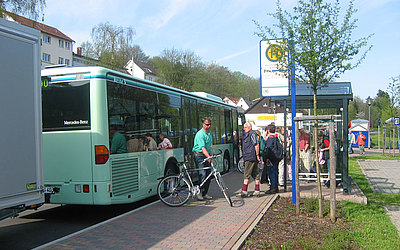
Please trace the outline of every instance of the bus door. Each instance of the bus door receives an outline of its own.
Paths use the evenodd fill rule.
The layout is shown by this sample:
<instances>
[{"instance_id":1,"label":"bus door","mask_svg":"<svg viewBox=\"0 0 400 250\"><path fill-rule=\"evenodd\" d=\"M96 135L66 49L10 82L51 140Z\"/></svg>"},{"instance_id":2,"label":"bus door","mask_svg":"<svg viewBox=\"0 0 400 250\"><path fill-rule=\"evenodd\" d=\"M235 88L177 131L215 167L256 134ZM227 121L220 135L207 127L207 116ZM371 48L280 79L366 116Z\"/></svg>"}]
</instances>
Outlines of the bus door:
<instances>
[{"instance_id":1,"label":"bus door","mask_svg":"<svg viewBox=\"0 0 400 250\"><path fill-rule=\"evenodd\" d=\"M184 150L185 156L190 156L190 157L186 159L189 160L191 164L192 162L193 154L192 152L194 140L194 137L197 131L198 118L197 115L197 101L195 100L183 97L182 100L183 123L184 145Z\"/></svg>"}]
</instances>

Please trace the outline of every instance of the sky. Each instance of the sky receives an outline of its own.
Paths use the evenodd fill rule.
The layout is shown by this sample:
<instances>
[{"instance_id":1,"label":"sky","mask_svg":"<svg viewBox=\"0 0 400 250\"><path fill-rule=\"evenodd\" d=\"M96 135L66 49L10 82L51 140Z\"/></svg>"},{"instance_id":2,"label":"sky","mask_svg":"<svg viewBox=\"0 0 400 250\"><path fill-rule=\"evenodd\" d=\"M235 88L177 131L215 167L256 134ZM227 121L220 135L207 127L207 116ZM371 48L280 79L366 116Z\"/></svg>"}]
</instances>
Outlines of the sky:
<instances>
[{"instance_id":1,"label":"sky","mask_svg":"<svg viewBox=\"0 0 400 250\"><path fill-rule=\"evenodd\" d=\"M58 29L75 41L74 52L83 42L91 41L90 35L92 28L102 23L107 22L114 26L131 27L135 30L134 42L150 57L157 56L165 49L174 49L194 52L205 63L216 63L227 68L231 71L239 71L245 74L256 78L260 78L260 38L254 33L258 31L253 19L264 26L272 26L274 19L267 14L275 12L276 7L275 0L122 0L70 0L66 1L52 0L46 0L46 6L44 10L44 23ZM351 82L354 95L365 100L369 96L376 97L379 89L386 91L392 77L400 77L400 0L354 0L354 6L358 11L354 14L354 18L358 19L356 28L353 33L353 40L374 34L369 41L369 45L373 45L372 49L359 67L343 74L337 81ZM283 9L290 10L297 4L297 0L281 0ZM342 11L346 11L347 1L341 0L344 4Z\"/></svg>"}]
</instances>

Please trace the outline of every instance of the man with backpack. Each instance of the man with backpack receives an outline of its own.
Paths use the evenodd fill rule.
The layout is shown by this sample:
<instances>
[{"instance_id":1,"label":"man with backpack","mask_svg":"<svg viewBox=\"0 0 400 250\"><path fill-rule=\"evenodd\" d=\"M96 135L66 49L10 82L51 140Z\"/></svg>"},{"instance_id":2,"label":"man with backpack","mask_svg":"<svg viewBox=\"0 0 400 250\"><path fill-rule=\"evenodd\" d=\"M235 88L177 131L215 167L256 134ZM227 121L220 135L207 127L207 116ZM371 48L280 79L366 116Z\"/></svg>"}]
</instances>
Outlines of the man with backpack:
<instances>
[{"instance_id":1,"label":"man with backpack","mask_svg":"<svg viewBox=\"0 0 400 250\"><path fill-rule=\"evenodd\" d=\"M267 162L266 164L268 169L268 173L270 181L270 189L265 194L274 194L278 192L278 167L279 163L283 158L283 147L275 131L276 128L274 124L269 124L266 129L267 133L266 146L265 145L266 150Z\"/></svg>"},{"instance_id":2,"label":"man with backpack","mask_svg":"<svg viewBox=\"0 0 400 250\"><path fill-rule=\"evenodd\" d=\"M245 132L242 139L242 152L243 158L245 165L243 186L241 191L237 196L243 198L248 196L248 192L247 192L250 176L255 179L255 190L253 196L259 197L260 193L260 174L258 168L258 163L261 159L259 153L259 141L256 132L252 130L252 125L248 122L246 122L243 127Z\"/></svg>"}]
</instances>

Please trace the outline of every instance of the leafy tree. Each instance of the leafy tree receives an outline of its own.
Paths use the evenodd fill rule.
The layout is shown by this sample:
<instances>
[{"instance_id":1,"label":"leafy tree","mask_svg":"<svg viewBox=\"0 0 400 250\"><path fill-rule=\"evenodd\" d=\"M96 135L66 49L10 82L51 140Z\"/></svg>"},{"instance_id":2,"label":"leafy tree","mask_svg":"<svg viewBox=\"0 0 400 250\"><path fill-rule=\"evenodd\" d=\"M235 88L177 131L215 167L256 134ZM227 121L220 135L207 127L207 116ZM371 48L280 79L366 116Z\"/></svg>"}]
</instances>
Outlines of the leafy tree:
<instances>
[{"instance_id":1,"label":"leafy tree","mask_svg":"<svg viewBox=\"0 0 400 250\"><path fill-rule=\"evenodd\" d=\"M233 71L233 75L238 79L238 86L235 91L233 95L235 97L243 97L248 99L253 100L259 97L260 97L260 80L246 75L238 71L234 72Z\"/></svg>"},{"instance_id":2,"label":"leafy tree","mask_svg":"<svg viewBox=\"0 0 400 250\"><path fill-rule=\"evenodd\" d=\"M9 11L18 14L27 14L27 15L35 20L39 17L40 12L43 12L43 8L45 7L47 1L43 0L0 0L0 18L3 14L3 11Z\"/></svg>"},{"instance_id":3,"label":"leafy tree","mask_svg":"<svg viewBox=\"0 0 400 250\"><path fill-rule=\"evenodd\" d=\"M203 81L198 83L196 87L198 91L205 91L221 97L228 96L233 96L238 86L239 82L237 78L225 67L214 64L211 64L204 68L203 73Z\"/></svg>"},{"instance_id":4,"label":"leafy tree","mask_svg":"<svg viewBox=\"0 0 400 250\"><path fill-rule=\"evenodd\" d=\"M293 12L289 12L282 9L281 2L277 0L276 4L277 8L275 13L269 15L278 21L273 27L267 26L263 26L255 22L259 30L256 34L263 39L267 41L280 37L284 38L281 43L284 53L289 55L296 68L296 79L303 81L308 82L314 94L314 115L317 115L317 94L318 90L326 86L330 82L341 74L358 66L365 57L371 46L359 55L363 47L367 46L367 42L371 35L353 41L352 37L352 33L356 26L356 20L353 20L353 15L356 11L353 6L353 1L351 0L341 22L338 20L341 17L339 0L336 0L333 4L324 2L323 0L299 0L298 5L293 8ZM319 196L319 216L322 217L322 189L320 181L320 169L316 153L317 173ZM279 67L282 71L289 68L289 63L286 57L282 57L279 61ZM317 136L314 136L314 146L318 149ZM317 120L314 127L314 135L317 135ZM279 34L274 31L278 28Z\"/></svg>"},{"instance_id":5,"label":"leafy tree","mask_svg":"<svg viewBox=\"0 0 400 250\"><path fill-rule=\"evenodd\" d=\"M133 43L133 38L135 34L134 29L130 27L113 26L107 22L105 23L101 23L93 28L92 27L91 37L92 41L90 43L89 41L82 43L83 55L92 58L99 60L99 65L105 66L111 68L118 70L122 70L130 58L138 61L145 62L149 59L148 58L139 46Z\"/></svg>"},{"instance_id":6,"label":"leafy tree","mask_svg":"<svg viewBox=\"0 0 400 250\"><path fill-rule=\"evenodd\" d=\"M152 58L151 63L157 68L158 74L160 81L174 87L180 88L191 92L196 81L200 76L201 70L204 66L201 61L200 57L196 55L191 51L186 51L174 49L166 49L162 51L160 56Z\"/></svg>"}]
</instances>

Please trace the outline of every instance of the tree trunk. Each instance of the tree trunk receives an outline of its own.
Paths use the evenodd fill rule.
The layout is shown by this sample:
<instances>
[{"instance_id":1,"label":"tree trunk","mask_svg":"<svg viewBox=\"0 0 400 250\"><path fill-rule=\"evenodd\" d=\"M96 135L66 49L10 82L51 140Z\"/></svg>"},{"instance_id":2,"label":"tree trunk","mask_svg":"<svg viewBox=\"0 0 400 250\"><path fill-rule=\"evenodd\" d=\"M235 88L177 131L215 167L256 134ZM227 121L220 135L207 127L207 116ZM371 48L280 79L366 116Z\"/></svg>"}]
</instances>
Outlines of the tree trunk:
<instances>
[{"instance_id":1,"label":"tree trunk","mask_svg":"<svg viewBox=\"0 0 400 250\"><path fill-rule=\"evenodd\" d=\"M296 215L300 215L300 192L299 173L299 131L298 133L299 127L299 123L297 120L295 123L295 145L296 149L295 156L295 173L294 177L292 172L292 178L294 178L295 178L296 186Z\"/></svg>"},{"instance_id":2,"label":"tree trunk","mask_svg":"<svg viewBox=\"0 0 400 250\"><path fill-rule=\"evenodd\" d=\"M315 120L314 127L314 136L313 134L314 142L314 154L316 166L317 180L318 191L319 209L319 218L322 218L323 216L322 201L323 203L322 190L320 175L320 168L318 156L318 120ZM313 97L314 107L314 116L317 116L317 90L315 89Z\"/></svg>"}]
</instances>

